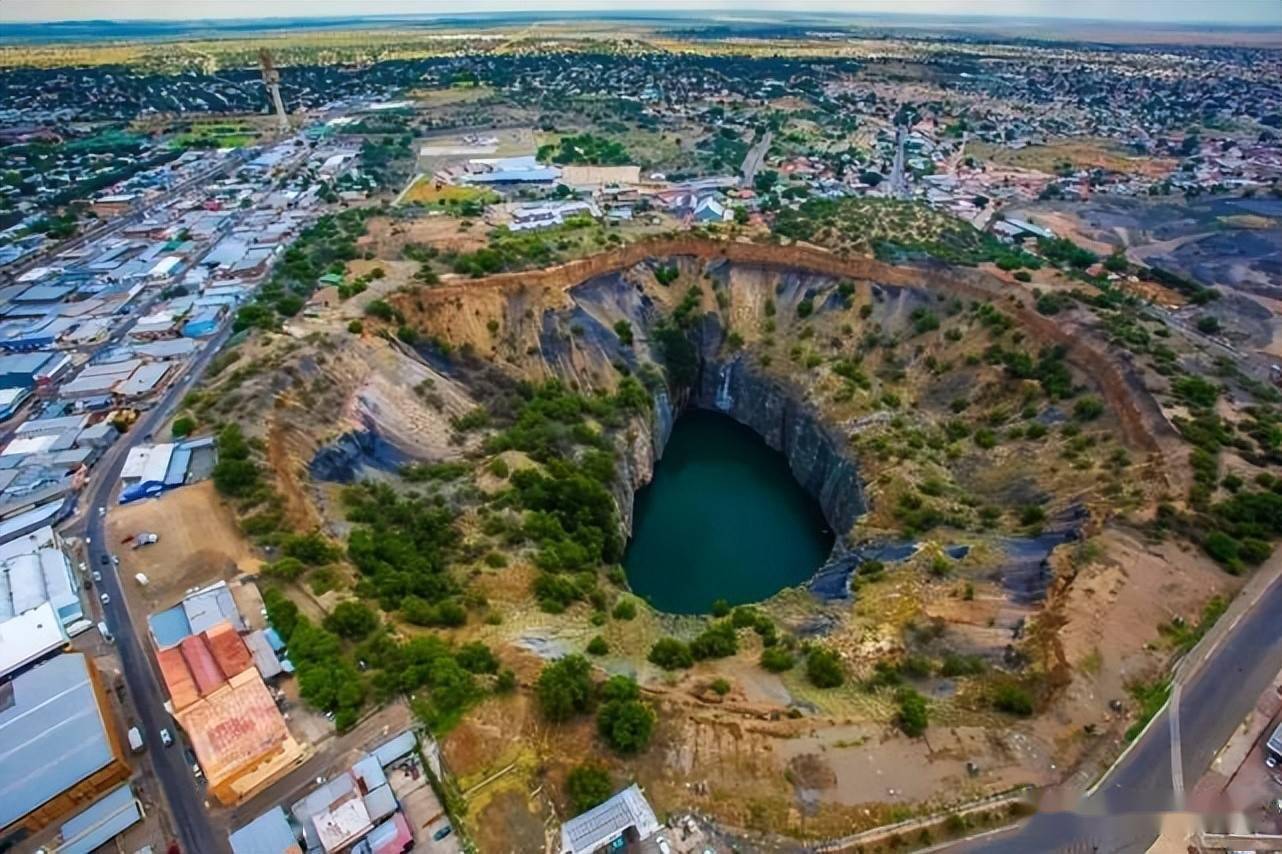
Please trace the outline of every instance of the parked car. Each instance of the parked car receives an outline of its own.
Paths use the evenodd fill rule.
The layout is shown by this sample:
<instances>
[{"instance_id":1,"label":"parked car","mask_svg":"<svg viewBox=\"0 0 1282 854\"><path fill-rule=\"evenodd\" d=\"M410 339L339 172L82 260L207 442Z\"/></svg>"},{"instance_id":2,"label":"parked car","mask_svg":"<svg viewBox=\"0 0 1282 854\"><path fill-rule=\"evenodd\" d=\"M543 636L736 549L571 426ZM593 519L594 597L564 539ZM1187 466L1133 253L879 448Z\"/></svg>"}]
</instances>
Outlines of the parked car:
<instances>
[{"instance_id":1,"label":"parked car","mask_svg":"<svg viewBox=\"0 0 1282 854\"><path fill-rule=\"evenodd\" d=\"M111 601L108 593L104 592L100 594L100 600L103 605L107 605Z\"/></svg>"},{"instance_id":2,"label":"parked car","mask_svg":"<svg viewBox=\"0 0 1282 854\"><path fill-rule=\"evenodd\" d=\"M111 564L110 556L104 553L100 558L100 563L105 566Z\"/></svg>"},{"instance_id":3,"label":"parked car","mask_svg":"<svg viewBox=\"0 0 1282 854\"><path fill-rule=\"evenodd\" d=\"M164 746L169 748L173 743L173 738L168 729L163 727L159 732L161 740Z\"/></svg>"},{"instance_id":4,"label":"parked car","mask_svg":"<svg viewBox=\"0 0 1282 854\"><path fill-rule=\"evenodd\" d=\"M94 569L91 574L93 582L101 582L102 577L100 571Z\"/></svg>"}]
</instances>

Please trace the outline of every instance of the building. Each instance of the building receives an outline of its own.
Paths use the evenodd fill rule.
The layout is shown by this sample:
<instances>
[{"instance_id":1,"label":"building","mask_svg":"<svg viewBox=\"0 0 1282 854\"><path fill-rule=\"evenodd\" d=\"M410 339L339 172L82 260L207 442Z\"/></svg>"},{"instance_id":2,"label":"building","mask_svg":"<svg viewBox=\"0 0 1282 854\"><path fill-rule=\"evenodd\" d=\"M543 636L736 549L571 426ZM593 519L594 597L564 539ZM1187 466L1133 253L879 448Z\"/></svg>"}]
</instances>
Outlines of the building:
<instances>
[{"instance_id":1,"label":"building","mask_svg":"<svg viewBox=\"0 0 1282 854\"><path fill-rule=\"evenodd\" d=\"M561 830L561 851L565 854L591 854L596 851L620 848L638 843L658 832L661 827L653 811L638 786L634 784L618 793L600 805L565 822Z\"/></svg>"},{"instance_id":2,"label":"building","mask_svg":"<svg viewBox=\"0 0 1282 854\"><path fill-rule=\"evenodd\" d=\"M62 626L69 627L84 619L84 608L79 593L79 585L73 573L71 563L62 549L60 540L48 524L26 535L16 536L0 545L0 624L48 604Z\"/></svg>"},{"instance_id":3,"label":"building","mask_svg":"<svg viewBox=\"0 0 1282 854\"><path fill-rule=\"evenodd\" d=\"M48 601L24 613L0 623L0 677L4 677L56 653L68 644L69 638L65 629Z\"/></svg>"},{"instance_id":4,"label":"building","mask_svg":"<svg viewBox=\"0 0 1282 854\"><path fill-rule=\"evenodd\" d=\"M0 767L0 847L9 839L14 841L96 801L128 780L130 774L124 747L108 714L105 690L91 660L83 654L71 653L57 656L12 678L0 693L0 743L4 749Z\"/></svg>"},{"instance_id":5,"label":"building","mask_svg":"<svg viewBox=\"0 0 1282 854\"><path fill-rule=\"evenodd\" d=\"M422 773L415 734L408 730L361 757L352 767L319 784L287 809L277 806L228 835L234 854L330 854L347 851L353 854L403 854L415 847L415 832L408 817L411 803L398 800L399 791L421 808L425 803L417 789L422 788L432 806L416 815L418 831L429 835L444 826L448 832L448 819ZM394 790L398 780L406 781L411 770L417 783L415 790ZM435 850L429 841L424 850Z\"/></svg>"},{"instance_id":6,"label":"building","mask_svg":"<svg viewBox=\"0 0 1282 854\"><path fill-rule=\"evenodd\" d=\"M284 808L277 806L230 834L229 839L233 854L303 854L303 849L299 842L297 833L291 825Z\"/></svg>"},{"instance_id":7,"label":"building","mask_svg":"<svg viewBox=\"0 0 1282 854\"><path fill-rule=\"evenodd\" d=\"M459 178L463 183L493 186L540 184L550 185L561 176L561 168L541 165L533 155L518 157L475 159L468 161L465 172Z\"/></svg>"},{"instance_id":8,"label":"building","mask_svg":"<svg viewBox=\"0 0 1282 854\"><path fill-rule=\"evenodd\" d=\"M198 311L192 315L182 327L181 334L187 338L205 337L213 334L217 331L222 313L219 307L208 307Z\"/></svg>"},{"instance_id":9,"label":"building","mask_svg":"<svg viewBox=\"0 0 1282 854\"><path fill-rule=\"evenodd\" d=\"M6 420L13 416L21 407L24 402L31 396L31 390L28 388L0 387L0 420Z\"/></svg>"},{"instance_id":10,"label":"building","mask_svg":"<svg viewBox=\"0 0 1282 854\"><path fill-rule=\"evenodd\" d=\"M174 719L185 732L206 778L209 795L224 805L234 805L253 795L304 760L305 752L289 731L284 719L237 630L225 620L206 630L189 635L177 644L158 650L156 658L168 693Z\"/></svg>"},{"instance_id":11,"label":"building","mask_svg":"<svg viewBox=\"0 0 1282 854\"><path fill-rule=\"evenodd\" d=\"M70 819L61 826L57 854L90 854L142 819L142 808L130 785L126 784L116 789Z\"/></svg>"}]
</instances>

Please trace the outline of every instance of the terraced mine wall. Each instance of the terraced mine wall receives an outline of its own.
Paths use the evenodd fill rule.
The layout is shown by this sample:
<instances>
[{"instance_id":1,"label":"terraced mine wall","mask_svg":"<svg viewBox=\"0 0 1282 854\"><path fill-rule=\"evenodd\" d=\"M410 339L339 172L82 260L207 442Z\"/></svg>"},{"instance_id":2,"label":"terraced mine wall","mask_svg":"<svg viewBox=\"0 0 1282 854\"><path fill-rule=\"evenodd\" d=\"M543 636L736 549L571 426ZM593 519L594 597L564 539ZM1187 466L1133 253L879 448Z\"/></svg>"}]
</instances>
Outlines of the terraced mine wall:
<instances>
[{"instance_id":1,"label":"terraced mine wall","mask_svg":"<svg viewBox=\"0 0 1282 854\"><path fill-rule=\"evenodd\" d=\"M618 272L652 260L689 257L710 261L721 259L737 264L799 271L895 287L926 288L965 300L995 303L1027 331L1030 339L1038 344L1063 346L1068 361L1094 380L1101 395L1119 419L1125 440L1133 447L1175 461L1184 445L1126 356L1109 350L1106 342L1089 325L1059 316L1052 318L1037 313L1028 302L1026 294L981 271L934 264L898 266L863 257L846 257L806 244L781 245L723 241L686 237L648 239L551 268L502 274L451 284L431 290L432 299L448 298L474 289L536 286L569 289L595 277ZM1182 463L1162 466L1169 481L1187 467Z\"/></svg>"}]
</instances>

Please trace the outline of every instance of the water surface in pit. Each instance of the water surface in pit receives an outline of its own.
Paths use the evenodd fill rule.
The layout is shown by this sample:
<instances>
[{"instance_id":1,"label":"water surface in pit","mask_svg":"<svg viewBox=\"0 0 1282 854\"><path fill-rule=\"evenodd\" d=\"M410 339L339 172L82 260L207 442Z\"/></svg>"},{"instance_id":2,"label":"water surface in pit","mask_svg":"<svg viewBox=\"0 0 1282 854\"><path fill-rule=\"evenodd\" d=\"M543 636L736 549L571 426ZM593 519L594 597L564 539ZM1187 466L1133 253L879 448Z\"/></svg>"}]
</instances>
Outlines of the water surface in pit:
<instances>
[{"instance_id":1,"label":"water surface in pit","mask_svg":"<svg viewBox=\"0 0 1282 854\"><path fill-rule=\"evenodd\" d=\"M810 578L830 553L834 541L817 502L793 479L784 456L772 449L755 433L724 415L696 409L679 417L651 483L636 496L633 535L623 560L631 588L659 610L671 613L706 613L717 598L736 604L759 601Z\"/></svg>"}]
</instances>

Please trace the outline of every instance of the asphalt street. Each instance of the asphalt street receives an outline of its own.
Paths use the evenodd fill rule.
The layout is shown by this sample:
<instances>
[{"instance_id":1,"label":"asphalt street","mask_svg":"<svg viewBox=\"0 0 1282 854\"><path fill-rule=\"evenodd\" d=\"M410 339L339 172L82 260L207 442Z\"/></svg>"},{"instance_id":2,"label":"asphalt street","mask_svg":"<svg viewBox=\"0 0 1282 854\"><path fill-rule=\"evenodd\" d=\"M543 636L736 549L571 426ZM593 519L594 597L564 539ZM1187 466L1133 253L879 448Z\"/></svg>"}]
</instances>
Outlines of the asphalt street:
<instances>
[{"instance_id":1,"label":"asphalt street","mask_svg":"<svg viewBox=\"0 0 1282 854\"><path fill-rule=\"evenodd\" d=\"M1105 781L1072 812L1040 813L1015 831L963 846L954 850L993 852L997 854L1027 854L1031 852L1144 852L1157 837L1161 812L1173 809L1170 721L1169 710L1163 710L1124 758L1112 769ZM1282 633L1278 622L1282 609L1282 576L1277 577L1183 687L1179 713L1184 778L1190 786L1197 781L1282 668Z\"/></svg>"},{"instance_id":2,"label":"asphalt street","mask_svg":"<svg viewBox=\"0 0 1282 854\"><path fill-rule=\"evenodd\" d=\"M140 718L138 722L158 784L168 804L182 850L191 854L229 851L227 841L213 832L204 806L205 796L182 752L181 732L164 707L166 696L138 628L145 632L145 614L131 618L105 533L105 519L97 508L109 506L129 449L143 442L166 420L228 339L231 329L229 321L189 367L182 379L170 387L156 406L147 412L98 464L94 480L84 496L83 518L69 527L67 533L86 535L89 567L102 573L94 592L108 594L109 602L102 606L104 618L115 639L127 688ZM165 727L176 739L173 747L164 747L159 733Z\"/></svg>"}]
</instances>

